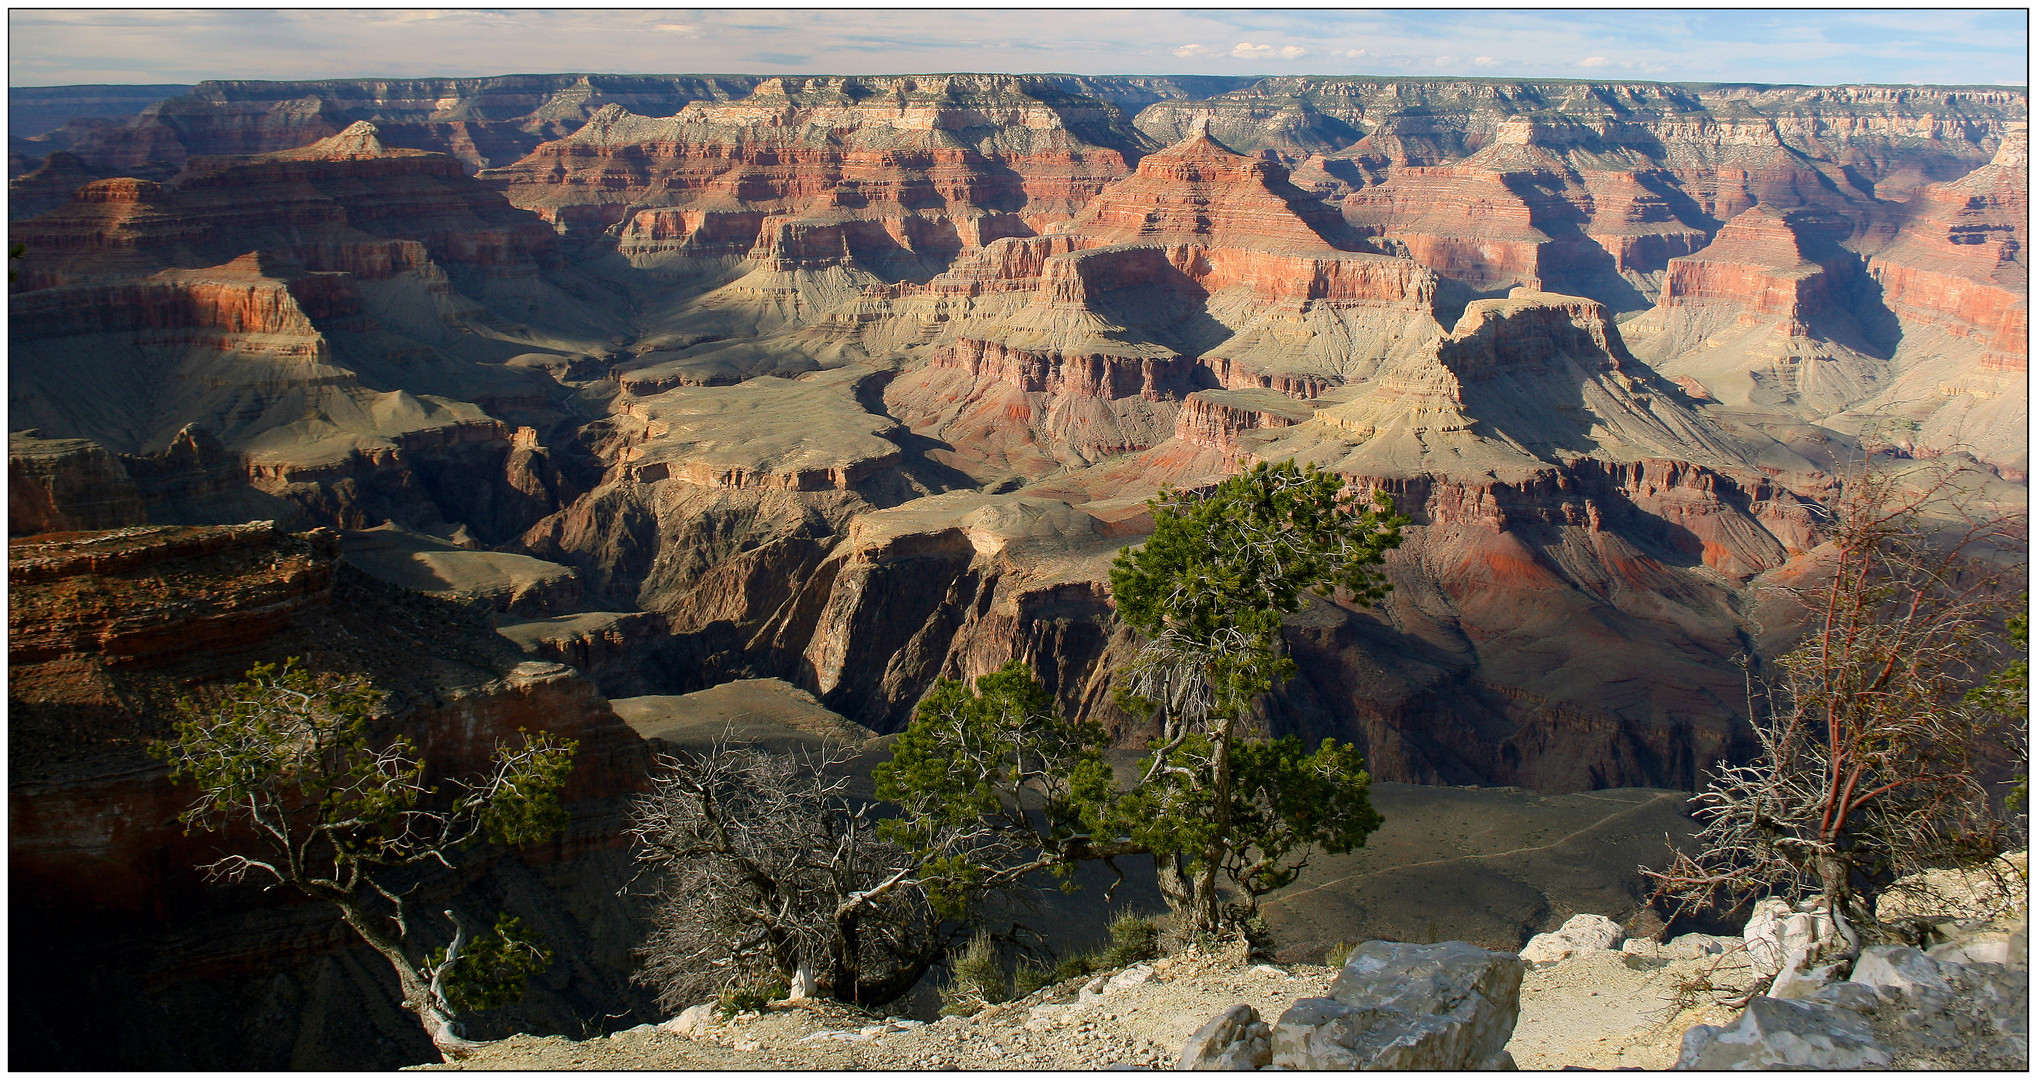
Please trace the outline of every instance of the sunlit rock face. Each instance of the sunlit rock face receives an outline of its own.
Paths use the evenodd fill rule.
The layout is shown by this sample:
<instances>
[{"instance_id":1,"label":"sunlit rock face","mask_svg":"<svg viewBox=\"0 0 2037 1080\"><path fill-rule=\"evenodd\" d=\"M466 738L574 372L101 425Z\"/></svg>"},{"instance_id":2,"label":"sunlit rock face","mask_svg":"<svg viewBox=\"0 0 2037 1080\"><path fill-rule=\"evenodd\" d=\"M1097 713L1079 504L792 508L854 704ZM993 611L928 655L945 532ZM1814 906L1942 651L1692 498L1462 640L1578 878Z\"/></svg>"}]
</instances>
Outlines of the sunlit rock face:
<instances>
[{"instance_id":1,"label":"sunlit rock face","mask_svg":"<svg viewBox=\"0 0 2037 1080\"><path fill-rule=\"evenodd\" d=\"M1695 762L1739 744L1736 651L1788 635L1746 614L1766 575L1798 571L1837 464L1859 449L1971 453L2012 484L2023 474L2026 152L2022 92L1947 88L1784 88L1350 78L1191 79L978 75L816 77L573 76L207 84L126 122L73 131L57 156L22 172L12 338L20 533L85 522L295 519L357 530L394 524L464 550L496 546L574 568L585 608L523 636L641 693L685 693L733 678L780 677L876 731L895 729L932 680L1028 659L1072 709L1136 742L1140 721L1111 707L1111 668L1129 640L1110 612L1108 558L1150 527L1144 500L1162 487L1207 484L1252 460L1302 457L1393 495L1415 522L1389 567L1398 588L1378 613L1314 608L1293 629L1304 677L1267 703L1276 726L1362 739L1382 776L1549 784L1689 782Z\"/></svg>"},{"instance_id":2,"label":"sunlit rock face","mask_svg":"<svg viewBox=\"0 0 2037 1080\"><path fill-rule=\"evenodd\" d=\"M457 162L437 153L389 147L371 124L359 123L311 145L238 159L199 159L168 183L115 177L85 184L64 206L12 229L23 251L11 297L12 392L17 426L92 440L120 455L163 455L185 428L199 424L243 463L242 494L213 500L212 513L238 503L245 517L297 513L335 525L366 525L394 512L439 525L439 501L467 502L451 515L500 540L556 505L516 508L509 436L521 424L551 425L565 392L542 373L502 362L555 335L539 334L513 321L542 305L574 325L565 336L581 343L606 317L565 301L543 277L558 266L555 233L466 176ZM502 482L459 493L437 476L447 468L502 473Z\"/></svg>"}]
</instances>

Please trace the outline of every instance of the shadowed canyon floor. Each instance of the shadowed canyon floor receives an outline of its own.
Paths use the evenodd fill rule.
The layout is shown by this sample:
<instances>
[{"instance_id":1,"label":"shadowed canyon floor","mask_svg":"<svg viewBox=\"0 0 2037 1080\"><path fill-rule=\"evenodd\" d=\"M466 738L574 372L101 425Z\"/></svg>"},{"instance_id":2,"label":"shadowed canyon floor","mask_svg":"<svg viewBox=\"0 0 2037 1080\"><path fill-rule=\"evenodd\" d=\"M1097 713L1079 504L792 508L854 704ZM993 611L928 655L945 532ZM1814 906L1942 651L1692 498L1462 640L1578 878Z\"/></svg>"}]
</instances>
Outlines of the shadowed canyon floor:
<instances>
[{"instance_id":1,"label":"shadowed canyon floor","mask_svg":"<svg viewBox=\"0 0 2037 1080\"><path fill-rule=\"evenodd\" d=\"M1628 918L1645 906L1648 888L1637 868L1659 862L1695 830L1684 791L1617 789L1547 796L1516 788L1476 788L1374 783L1370 797L1386 824L1354 853L1312 856L1302 882L1267 898L1263 908L1280 962L1317 962L1334 946L1370 939L1420 941L1455 939L1505 951L1583 911ZM816 750L827 743L863 748L843 766L855 795L871 797L870 768L888 758L890 738L857 739L857 729L783 681L754 679L684 696L619 699L615 711L654 747L704 751L722 740L787 753ZM1082 867L1074 894L1042 887L1032 900L1040 910L1012 916L1043 932L1057 951L1081 951L1108 942L1108 922L1118 910L1164 911L1148 859L1126 858L1121 882L1100 866ZM1137 762L1128 751L1112 757L1122 774Z\"/></svg>"}]
</instances>

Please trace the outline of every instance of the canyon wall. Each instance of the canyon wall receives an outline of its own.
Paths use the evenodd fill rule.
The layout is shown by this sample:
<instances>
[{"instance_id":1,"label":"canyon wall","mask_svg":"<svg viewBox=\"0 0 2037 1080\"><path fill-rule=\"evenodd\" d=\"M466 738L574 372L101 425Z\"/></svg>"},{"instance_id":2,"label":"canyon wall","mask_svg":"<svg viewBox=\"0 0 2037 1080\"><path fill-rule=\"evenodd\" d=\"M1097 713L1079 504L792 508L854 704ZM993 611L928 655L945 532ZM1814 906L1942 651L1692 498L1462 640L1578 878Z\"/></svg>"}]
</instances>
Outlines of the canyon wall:
<instances>
[{"instance_id":1,"label":"canyon wall","mask_svg":"<svg viewBox=\"0 0 2037 1080\"><path fill-rule=\"evenodd\" d=\"M1229 147L1301 168L1315 194L1372 235L1397 234L1398 249L1473 290L1516 285L1587 294L1629 310L1654 300L1666 259L1695 252L1721 224L1754 205L1839 207L1857 215L1982 166L2028 111L2023 91L1984 88L1687 86L1649 83L1346 77L1190 78L963 75L825 77L552 75L450 80L208 83L65 147L83 171L182 168L193 156L260 153L304 145L365 119L400 144L444 152L502 183L513 201L564 227L608 227L659 208L694 205L723 224L698 238L696 225L632 247L634 259L657 263L740 241L717 236L736 227L756 246L768 229L727 215L764 213L792 221L881 223L859 250L887 272L925 278L942 261L1006 235L1030 235L1067 218L1146 154L1203 130Z\"/></svg>"},{"instance_id":2,"label":"canyon wall","mask_svg":"<svg viewBox=\"0 0 2037 1080\"><path fill-rule=\"evenodd\" d=\"M88 439L117 454L162 456L192 423L208 431L245 470L237 496L216 472L157 484L174 492L206 487L217 512L227 503L274 516L279 501L329 525L368 524L400 505L412 523L468 525L492 537L513 535L556 504L517 511L508 434L514 426L552 426L565 390L541 371L505 363L537 342L511 319L550 291L542 276L558 265L553 232L473 182L445 155L389 148L370 125L358 125L306 147L239 160L203 159L170 184L129 178L90 181L63 207L13 229L24 250L9 301L16 424L56 436ZM452 467L503 474L504 485L447 500L434 475ZM82 367L66 359L83 353L100 359Z\"/></svg>"},{"instance_id":3,"label":"canyon wall","mask_svg":"<svg viewBox=\"0 0 2037 1080\"><path fill-rule=\"evenodd\" d=\"M313 521L360 529L387 521L573 564L603 600L652 612L671 633L627 645L685 689L749 672L793 679L864 722L895 726L934 673L1027 647L1079 708L1113 634L1099 558L1140 535L1143 497L1166 483L1207 483L1242 459L1293 454L1406 495L1427 533L1400 565L1407 597L1435 597L1469 643L1517 596L1457 567L1484 566L1508 589L1555 589L1549 632L1581 656L1592 603L1613 603L1651 646L1697 633L1695 687L1711 687L1753 580L1814 544L1802 522L1763 516L1828 491L1822 472L1844 447L1947 453L1949 432L2004 432L2026 400L2023 93L1962 88L1759 88L1334 77L1251 79L966 75L518 77L314 84L211 84L67 146L30 194L85 176L68 204L15 226L29 249L14 297L18 413L46 440L91 440L106 450L23 451L22 529L106 516L195 514L279 498ZM1682 781L1664 737L1699 706L1621 705L1602 718L1567 688L1602 676L1572 665L1552 685L1480 647L1407 683L1468 686L1421 723L1500 715L1627 730L1650 749L1549 782ZM965 493L1022 499L1060 538L991 541L952 523L877 541L870 522ZM63 357L85 353L145 390L103 409ZM1091 628L1058 659L1025 623L1032 604ZM1343 731L1373 698L1353 673L1311 715ZM1967 448L2006 478L2027 467L2027 449L1994 433ZM1525 777L1542 767L1472 755L1448 767ZM1898 413L1918 428L1907 442L1875 441L1870 419ZM1410 777L1445 769L1427 749L1392 766ZM1710 597L1672 618L1643 598ZM102 176L123 164L172 169L168 179Z\"/></svg>"},{"instance_id":4,"label":"canyon wall","mask_svg":"<svg viewBox=\"0 0 2037 1080\"><path fill-rule=\"evenodd\" d=\"M486 923L496 908L511 910L548 937L561 958L513 1015L481 1020L579 1034L586 1017L641 1009L649 1003L628 982L633 909L610 893L627 871L623 798L641 785L649 753L586 681L559 665L526 661L469 613L376 583L338 560L338 535L323 530L292 535L263 522L227 527L151 526L20 539L10 543L9 761L10 861L15 955L38 968L37 993L16 998L13 1022L38 1033L15 1047L22 1067L263 1069L392 1066L434 1059L428 1040L401 1006L388 964L353 938L331 906L290 893L208 882L196 867L217 858L221 837L183 831L174 818L191 798L146 751L147 740L168 735L178 698L216 694L253 664L298 656L311 671L359 673L384 694L377 725L411 735L436 769L472 769L517 729L550 730L580 742L567 791L571 824L562 838L519 856L488 848L463 861L460 873L421 881L419 895L447 901ZM107 1009L107 1000L144 1000L148 1009Z\"/></svg>"},{"instance_id":5,"label":"canyon wall","mask_svg":"<svg viewBox=\"0 0 2037 1080\"><path fill-rule=\"evenodd\" d=\"M1119 747L1141 746L1152 725L1116 707L1114 674L1139 644L1112 611L1110 560L1151 531L1149 497L1210 486L1252 461L1304 460L1392 498L1413 523L1385 566L1394 591L1373 610L1318 600L1286 622L1300 674L1261 703L1264 730L1356 741L1378 779L1568 790L1695 785L1710 762L1751 753L1740 655L1784 648L1796 629L1762 596L1811 572L1846 461L1964 454L1994 473L1988 497L2013 505L2027 483L2027 95L2020 90L1424 79L945 75L808 77L571 75L205 84L120 122L81 120L15 152L10 238L25 247L10 294L11 775L19 958L53 974L48 1004L15 1002L26 1060L108 1068L391 1067L428 1054L377 965L317 905L203 885L192 870L208 842L173 827L180 798L140 747L164 731L177 697L289 655L389 690L388 719L450 761L525 723L582 738L572 832L547 853L485 859L437 891L516 911L573 956L506 1023L579 1034L589 1017L648 1018L630 985L620 800L640 782L643 750L590 683L647 695L780 677L875 731L898 731L933 681L1029 663L1071 716L1101 721ZM537 581L467 587L459 561Z\"/></svg>"}]
</instances>

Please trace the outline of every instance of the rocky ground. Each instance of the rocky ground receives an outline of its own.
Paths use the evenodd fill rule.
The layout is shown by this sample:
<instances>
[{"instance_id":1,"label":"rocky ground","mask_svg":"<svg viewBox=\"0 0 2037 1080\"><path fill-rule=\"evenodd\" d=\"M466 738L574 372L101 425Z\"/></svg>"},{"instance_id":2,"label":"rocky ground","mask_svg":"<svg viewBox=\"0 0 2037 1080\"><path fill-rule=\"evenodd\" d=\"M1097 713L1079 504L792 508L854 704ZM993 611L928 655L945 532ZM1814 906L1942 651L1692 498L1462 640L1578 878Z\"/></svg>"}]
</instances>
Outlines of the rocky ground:
<instances>
[{"instance_id":1,"label":"rocky ground","mask_svg":"<svg viewBox=\"0 0 2037 1080\"><path fill-rule=\"evenodd\" d=\"M1985 883L1977 877L1937 891L1963 897L1954 917L1928 920L1939 943L1927 951L1882 944L1864 951L1849 980L1805 971L1770 982L1773 948L1800 949L1818 931L1811 915L1778 922L1758 909L1742 936L1684 935L1665 942L1623 936L1619 923L1584 913L1519 948L1526 965L1507 1051L1519 1069L1892 1068L1950 1070L2028 1070L2027 913L2010 894L1978 896ZM1059 984L976 1014L926 1023L815 1001L779 1002L767 1011L716 1020L704 1006L667 1022L584 1041L518 1035L457 1064L421 1067L505 1070L594 1069L1076 1070L1173 1068L1200 1027L1237 1005L1248 1005L1270 1024L1299 999L1326 996L1337 971L1320 965L1259 963L1240 940ZM2026 876L2027 855L2003 864Z\"/></svg>"},{"instance_id":2,"label":"rocky ground","mask_svg":"<svg viewBox=\"0 0 2037 1080\"><path fill-rule=\"evenodd\" d=\"M801 1002L711 1025L691 1038L648 1026L585 1042L522 1035L494 1044L466 1062L434 1068L501 1070L598 1069L979 1069L1090 1070L1114 1068L1172 1068L1193 1031L1231 1005L1246 1002L1272 1020L1298 998L1324 994L1335 971L1315 964L1278 966L1248 962L1242 944L1165 959L1102 978L1064 983L968 1018L950 1018L931 1024L882 1020L832 1003ZM1522 988L1520 1018L1510 1049L1521 1069L1667 1067L1674 1062L1684 1031L1697 1023L1728 1023L1734 1012L1710 1001L1685 1008L1674 1007L1679 984L1726 961L1716 978L1730 982L1730 957L1657 961L1603 951L1529 972Z\"/></svg>"},{"instance_id":3,"label":"rocky ground","mask_svg":"<svg viewBox=\"0 0 2037 1080\"><path fill-rule=\"evenodd\" d=\"M1695 992L1679 1000L1684 987L1701 979L1723 988L1747 981L1743 953L1649 961L1627 953L1597 950L1548 966L1531 968L1523 980L1520 1017L1508 1049L1522 1070L1550 1070L1573 1066L1595 1069L1637 1067L1652 1070L1666 1069L1675 1062L1685 1031L1698 1023L1728 1023L1736 1011L1720 1003L1723 993Z\"/></svg>"}]
</instances>

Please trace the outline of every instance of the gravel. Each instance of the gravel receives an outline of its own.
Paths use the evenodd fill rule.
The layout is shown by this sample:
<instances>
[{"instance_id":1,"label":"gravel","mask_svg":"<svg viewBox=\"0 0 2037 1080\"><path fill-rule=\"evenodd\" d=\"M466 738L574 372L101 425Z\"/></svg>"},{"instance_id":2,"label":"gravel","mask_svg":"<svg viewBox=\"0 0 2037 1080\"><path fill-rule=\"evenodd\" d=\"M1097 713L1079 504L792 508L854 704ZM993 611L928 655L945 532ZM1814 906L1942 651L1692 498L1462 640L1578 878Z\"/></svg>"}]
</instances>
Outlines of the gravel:
<instances>
[{"instance_id":1,"label":"gravel","mask_svg":"<svg viewBox=\"0 0 2037 1080\"><path fill-rule=\"evenodd\" d=\"M646 1026L586 1041L521 1035L491 1045L463 1063L418 1067L511 1070L597 1069L1026 1070L1172 1069L1185 1042L1201 1024L1233 1004L1249 1003L1271 1022L1297 998L1324 994L1335 971L1322 966L1248 964L1242 944L1153 962L1151 979L1138 986L1114 988L1093 979L1066 982L973 1016L923 1024L888 1019L828 1001L781 1002L767 1012L717 1022L695 1039ZM1720 960L1646 961L1611 952L1596 952L1530 972L1523 986L1521 1019L1509 1048L1522 1069L1641 1067L1659 1069L1673 1063L1684 1031L1695 1023L1726 1023L1735 1013L1712 1003L1668 1012L1679 981ZM1716 979L1731 981L1730 959Z\"/></svg>"}]
</instances>

